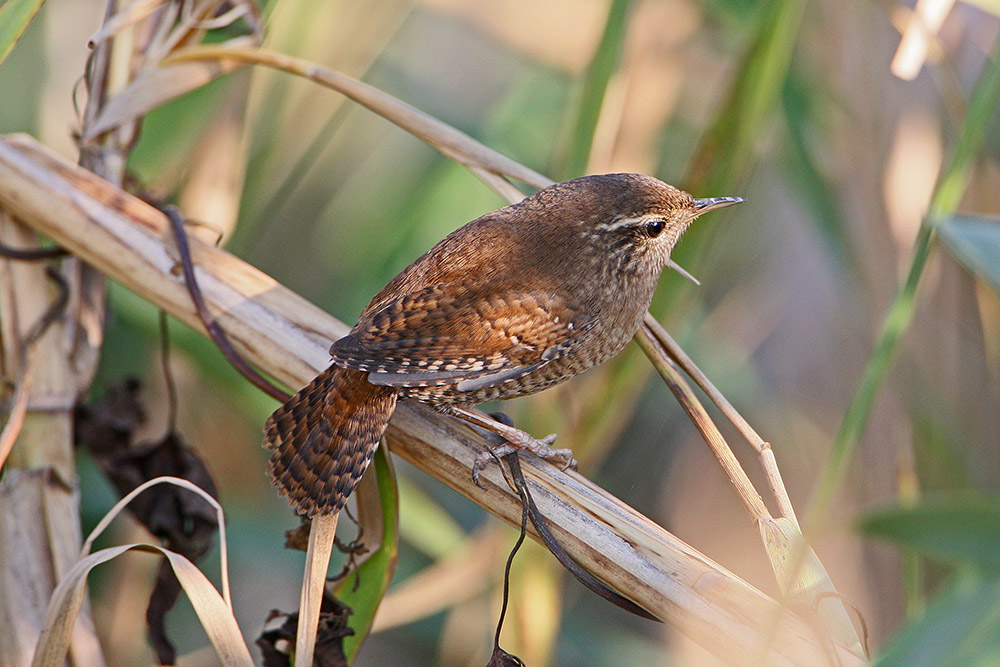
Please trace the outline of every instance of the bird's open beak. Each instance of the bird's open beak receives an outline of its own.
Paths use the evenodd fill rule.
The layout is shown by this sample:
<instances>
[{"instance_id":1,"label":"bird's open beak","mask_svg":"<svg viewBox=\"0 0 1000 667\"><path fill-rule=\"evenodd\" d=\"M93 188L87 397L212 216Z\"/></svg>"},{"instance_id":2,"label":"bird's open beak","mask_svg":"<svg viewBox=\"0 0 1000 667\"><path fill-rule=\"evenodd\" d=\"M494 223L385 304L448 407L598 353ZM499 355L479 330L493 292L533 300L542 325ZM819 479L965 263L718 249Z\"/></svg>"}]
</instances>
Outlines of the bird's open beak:
<instances>
[{"instance_id":1,"label":"bird's open beak","mask_svg":"<svg viewBox=\"0 0 1000 667\"><path fill-rule=\"evenodd\" d=\"M745 201L745 199L740 197L715 197L713 198L694 198L696 215L700 215L707 212L737 204Z\"/></svg>"}]
</instances>

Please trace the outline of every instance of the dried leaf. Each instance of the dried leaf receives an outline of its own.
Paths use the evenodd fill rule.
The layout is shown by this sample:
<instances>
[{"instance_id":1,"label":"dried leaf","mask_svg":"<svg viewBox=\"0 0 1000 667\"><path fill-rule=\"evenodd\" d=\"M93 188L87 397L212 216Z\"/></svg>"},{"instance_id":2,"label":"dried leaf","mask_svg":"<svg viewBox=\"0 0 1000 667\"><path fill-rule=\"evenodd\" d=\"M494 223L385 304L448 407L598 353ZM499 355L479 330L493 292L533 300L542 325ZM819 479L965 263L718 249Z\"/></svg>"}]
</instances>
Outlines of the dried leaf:
<instances>
[{"instance_id":1,"label":"dried leaf","mask_svg":"<svg viewBox=\"0 0 1000 667\"><path fill-rule=\"evenodd\" d=\"M498 646L496 646L486 667L524 667L524 662L519 658L505 651Z\"/></svg>"},{"instance_id":2,"label":"dried leaf","mask_svg":"<svg viewBox=\"0 0 1000 667\"><path fill-rule=\"evenodd\" d=\"M176 651L166 632L165 623L165 615L172 609L178 598L181 591L180 583L166 560L162 560L158 569L156 583L150 597L146 612L146 617L150 641L161 665L174 665L176 661Z\"/></svg>"},{"instance_id":3,"label":"dried leaf","mask_svg":"<svg viewBox=\"0 0 1000 667\"><path fill-rule=\"evenodd\" d=\"M139 400L141 385L136 378L128 378L119 386L110 387L103 399L92 404L79 404L75 412L74 435L77 446L84 446L100 462L130 447L134 432L146 422L146 414Z\"/></svg>"},{"instance_id":4,"label":"dried leaf","mask_svg":"<svg viewBox=\"0 0 1000 667\"><path fill-rule=\"evenodd\" d=\"M135 24L146 18L155 11L165 5L164 0L138 0L128 4L119 11L107 19L101 29L88 40L88 44L92 48L117 34L125 28Z\"/></svg>"},{"instance_id":5,"label":"dried leaf","mask_svg":"<svg viewBox=\"0 0 1000 667\"><path fill-rule=\"evenodd\" d=\"M165 476L188 480L215 498L219 496L215 483L206 465L197 452L184 444L177 433L171 432L160 441L132 447L133 434L145 422L145 413L139 400L140 382L130 378L120 387L112 387L105 398L91 406L81 404L76 413L77 443L87 447L118 492L124 496L149 480ZM215 510L205 499L172 485L159 485L137 497L127 508L153 535L161 539L165 547L193 561L200 559L210 548L218 526ZM175 664L176 653L166 633L165 616L177 600L181 589L170 566L162 563L146 612L151 642L161 664Z\"/></svg>"},{"instance_id":6,"label":"dried leaf","mask_svg":"<svg viewBox=\"0 0 1000 667\"><path fill-rule=\"evenodd\" d=\"M204 555L210 547L217 525L215 513L210 505L203 499L170 486L162 486L138 497L129 507L130 512L155 535L163 540L167 547L195 561ZM171 432L163 440L130 450L112 458L106 470L110 480L123 495L148 480L163 476L170 476L188 480L214 497L219 498L216 485L206 465L196 451L184 444L176 433Z\"/></svg>"},{"instance_id":7,"label":"dried leaf","mask_svg":"<svg viewBox=\"0 0 1000 667\"><path fill-rule=\"evenodd\" d=\"M145 413L139 400L141 385L136 379L128 379L122 386L110 389L106 397L93 405L80 405L75 414L75 431L78 445L86 446L122 497L149 480L164 476L176 477L190 481L214 498L219 498L216 484L206 465L196 451L186 445L176 433L170 432L162 440L132 447L133 434L145 422ZM169 485L161 485L139 496L128 507L129 511L155 535L164 541L166 547L196 561L208 551L218 525L214 508L204 499Z\"/></svg>"},{"instance_id":8,"label":"dried leaf","mask_svg":"<svg viewBox=\"0 0 1000 667\"><path fill-rule=\"evenodd\" d=\"M344 638L354 633L348 625L348 619L353 612L351 608L327 594L323 596L313 664L318 667L345 667L348 663L342 647ZM285 614L272 610L264 630L256 641L263 657L263 667L287 667L291 664L288 649L294 644L298 625L298 613ZM267 627L276 619L285 619L279 627Z\"/></svg>"},{"instance_id":9,"label":"dried leaf","mask_svg":"<svg viewBox=\"0 0 1000 667\"><path fill-rule=\"evenodd\" d=\"M815 609L823 631L837 641L852 648L859 657L865 654L864 647L852 623L844 602L840 598L827 571L813 549L807 545L801 531L787 518L769 519L758 520L758 527L778 582L789 604Z\"/></svg>"},{"instance_id":10,"label":"dried leaf","mask_svg":"<svg viewBox=\"0 0 1000 667\"><path fill-rule=\"evenodd\" d=\"M284 545L286 549L298 550L303 552L307 551L311 522L307 517L300 517L300 525L285 532L286 541Z\"/></svg>"},{"instance_id":11,"label":"dried leaf","mask_svg":"<svg viewBox=\"0 0 1000 667\"><path fill-rule=\"evenodd\" d=\"M204 85L219 77L241 68L244 64L233 60L202 61L181 63L162 67L156 67L145 70L107 103L92 124L83 130L83 139L91 139L116 127L133 121L156 107Z\"/></svg>"},{"instance_id":12,"label":"dried leaf","mask_svg":"<svg viewBox=\"0 0 1000 667\"><path fill-rule=\"evenodd\" d=\"M253 662L231 610L205 575L189 560L170 550L147 544L132 544L104 549L82 558L62 579L51 597L46 619L32 664L35 667L63 664L69 644L71 633L84 598L87 576L93 568L131 550L159 553L166 557L200 620L222 664L226 666L252 667Z\"/></svg>"}]
</instances>

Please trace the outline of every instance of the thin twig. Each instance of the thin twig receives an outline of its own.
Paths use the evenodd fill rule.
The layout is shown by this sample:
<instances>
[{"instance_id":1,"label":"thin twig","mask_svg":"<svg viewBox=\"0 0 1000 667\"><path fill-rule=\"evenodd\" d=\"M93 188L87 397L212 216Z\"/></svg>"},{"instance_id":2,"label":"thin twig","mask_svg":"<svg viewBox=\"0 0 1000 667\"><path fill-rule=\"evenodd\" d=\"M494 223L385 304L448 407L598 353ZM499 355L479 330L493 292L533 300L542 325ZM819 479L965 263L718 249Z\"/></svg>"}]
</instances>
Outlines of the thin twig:
<instances>
[{"instance_id":1,"label":"thin twig","mask_svg":"<svg viewBox=\"0 0 1000 667\"><path fill-rule=\"evenodd\" d=\"M62 316L68 301L68 287L60 274L49 266L45 273L59 286L59 294L24 337L20 349L20 378L15 388L8 419L0 434L0 469L2 469L20 432L27 414L29 391L34 375L34 362L32 350L35 343L56 320Z\"/></svg>"},{"instance_id":2,"label":"thin twig","mask_svg":"<svg viewBox=\"0 0 1000 667\"><path fill-rule=\"evenodd\" d=\"M167 206L163 210L171 224L176 240L185 282L198 315L213 341L231 364L254 385L276 400L283 402L289 399L290 395L265 378L245 361L241 355L234 349L225 333L209 311L197 281L192 261L183 218L175 207Z\"/></svg>"},{"instance_id":3,"label":"thin twig","mask_svg":"<svg viewBox=\"0 0 1000 667\"><path fill-rule=\"evenodd\" d=\"M674 362L665 355L656 354L657 342L656 338L645 322L636 335L636 340L650 359L688 416L699 431L733 484L751 517L755 522L772 518L760 495L756 490L715 424L679 371Z\"/></svg>"},{"instance_id":4,"label":"thin twig","mask_svg":"<svg viewBox=\"0 0 1000 667\"><path fill-rule=\"evenodd\" d=\"M69 254L65 249L57 247L47 248L14 248L0 243L0 256L9 259L23 261L38 261L61 258Z\"/></svg>"},{"instance_id":5,"label":"thin twig","mask_svg":"<svg viewBox=\"0 0 1000 667\"><path fill-rule=\"evenodd\" d=\"M750 425L652 315L647 313L644 320L644 324L669 357L677 363L709 397L746 440L757 452L761 459L761 464L777 504L780 515L789 518L798 529L798 522L791 502L777 466L773 451L769 443L763 440Z\"/></svg>"},{"instance_id":6,"label":"thin twig","mask_svg":"<svg viewBox=\"0 0 1000 667\"><path fill-rule=\"evenodd\" d=\"M517 452L504 457L515 481L516 489L541 540L562 565L583 585L599 596L615 605L640 617L659 622L661 619L629 599L612 590L595 577L579 566L557 541L551 532L546 521L534 502L523 477Z\"/></svg>"},{"instance_id":7,"label":"thin twig","mask_svg":"<svg viewBox=\"0 0 1000 667\"><path fill-rule=\"evenodd\" d=\"M513 562L526 537L526 530L528 518L528 501L524 493L523 486L517 489L521 496L522 504L522 514L519 535L507 558L504 570L502 593L502 603L498 618L494 640L494 653L500 649L500 637L509 601L510 574ZM516 462L516 453L509 455Z\"/></svg>"},{"instance_id":8,"label":"thin twig","mask_svg":"<svg viewBox=\"0 0 1000 667\"><path fill-rule=\"evenodd\" d=\"M170 362L169 320L166 311L160 310L159 315L160 343L160 357L165 386L167 394L168 405L167 434L175 432L178 407L178 397Z\"/></svg>"}]
</instances>

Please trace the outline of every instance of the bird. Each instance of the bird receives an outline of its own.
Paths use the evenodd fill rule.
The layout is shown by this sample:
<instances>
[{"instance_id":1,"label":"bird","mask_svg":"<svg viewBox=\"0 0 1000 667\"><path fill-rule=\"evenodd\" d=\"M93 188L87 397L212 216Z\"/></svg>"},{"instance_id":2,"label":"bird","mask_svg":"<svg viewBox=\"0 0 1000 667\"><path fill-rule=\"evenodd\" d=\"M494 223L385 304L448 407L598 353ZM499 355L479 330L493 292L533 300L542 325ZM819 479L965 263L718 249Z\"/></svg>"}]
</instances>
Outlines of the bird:
<instances>
[{"instance_id":1,"label":"bird","mask_svg":"<svg viewBox=\"0 0 1000 667\"><path fill-rule=\"evenodd\" d=\"M479 217L454 231L401 272L374 296L348 334L331 345L332 364L279 408L266 420L264 446L273 451L267 468L273 483L299 514L309 517L338 513L364 474L399 400L415 400L501 436L505 451L527 450L564 467L573 463L571 450L550 448L555 435L540 439L471 409L482 402L532 394L570 378L615 356L637 332L672 249L693 220L704 213L744 201L738 197L697 198L655 178L634 172L583 176L546 187L518 202Z\"/></svg>"}]
</instances>

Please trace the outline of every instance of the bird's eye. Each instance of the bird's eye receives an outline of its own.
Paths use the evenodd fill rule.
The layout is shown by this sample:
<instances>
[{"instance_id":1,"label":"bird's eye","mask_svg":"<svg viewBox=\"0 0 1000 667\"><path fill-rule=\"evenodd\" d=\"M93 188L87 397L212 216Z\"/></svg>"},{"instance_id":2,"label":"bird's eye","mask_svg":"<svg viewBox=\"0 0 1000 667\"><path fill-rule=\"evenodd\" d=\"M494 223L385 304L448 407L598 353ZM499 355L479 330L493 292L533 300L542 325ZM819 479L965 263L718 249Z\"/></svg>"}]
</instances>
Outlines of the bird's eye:
<instances>
[{"instance_id":1,"label":"bird's eye","mask_svg":"<svg viewBox=\"0 0 1000 667\"><path fill-rule=\"evenodd\" d=\"M647 221L645 229L646 234L651 238L655 238L661 234L665 227L665 221L658 219Z\"/></svg>"}]
</instances>

